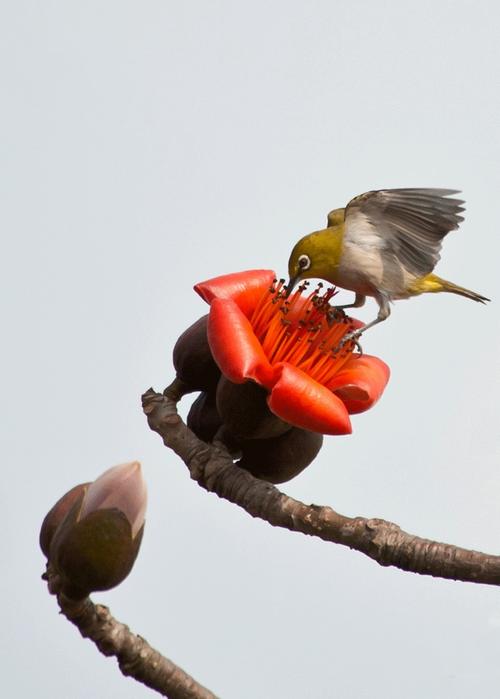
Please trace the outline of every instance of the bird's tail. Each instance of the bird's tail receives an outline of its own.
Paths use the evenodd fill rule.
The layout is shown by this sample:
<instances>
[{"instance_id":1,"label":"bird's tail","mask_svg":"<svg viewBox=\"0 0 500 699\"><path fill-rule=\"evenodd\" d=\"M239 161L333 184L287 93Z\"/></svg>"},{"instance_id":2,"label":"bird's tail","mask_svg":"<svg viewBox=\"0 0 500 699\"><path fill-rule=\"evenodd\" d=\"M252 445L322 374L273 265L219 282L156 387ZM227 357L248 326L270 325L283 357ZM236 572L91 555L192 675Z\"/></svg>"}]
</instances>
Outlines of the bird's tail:
<instances>
[{"instance_id":1,"label":"bird's tail","mask_svg":"<svg viewBox=\"0 0 500 699\"><path fill-rule=\"evenodd\" d=\"M480 294L465 288L443 279L433 274L428 274L422 281L423 290L428 293L447 292L456 294L473 300L477 302L485 303L490 301L490 299Z\"/></svg>"}]
</instances>

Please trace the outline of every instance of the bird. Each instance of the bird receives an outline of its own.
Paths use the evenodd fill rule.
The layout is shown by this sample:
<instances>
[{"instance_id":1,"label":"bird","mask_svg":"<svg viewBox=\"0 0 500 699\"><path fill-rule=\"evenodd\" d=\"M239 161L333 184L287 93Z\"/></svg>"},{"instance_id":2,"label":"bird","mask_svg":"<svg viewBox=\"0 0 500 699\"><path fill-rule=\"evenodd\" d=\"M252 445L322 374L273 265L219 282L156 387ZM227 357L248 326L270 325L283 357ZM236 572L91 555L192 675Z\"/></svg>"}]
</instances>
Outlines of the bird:
<instances>
[{"instance_id":1,"label":"bird","mask_svg":"<svg viewBox=\"0 0 500 699\"><path fill-rule=\"evenodd\" d=\"M290 294L298 282L312 278L320 279L355 293L354 302L334 307L340 310L363 307L367 297L373 297L378 305L378 316L360 328L344 336L340 346L352 341L359 345L358 340L362 333L387 319L391 312L391 303L396 300L405 299L425 293L449 292L483 303L490 301L487 297L441 278L432 273L439 259L443 239L449 232L458 228L463 219L464 201L453 196L461 192L455 189L429 188L400 188L369 191L352 199L345 208L334 209L327 215L327 227L304 236L293 246L288 265L289 278L285 294Z\"/></svg>"}]
</instances>

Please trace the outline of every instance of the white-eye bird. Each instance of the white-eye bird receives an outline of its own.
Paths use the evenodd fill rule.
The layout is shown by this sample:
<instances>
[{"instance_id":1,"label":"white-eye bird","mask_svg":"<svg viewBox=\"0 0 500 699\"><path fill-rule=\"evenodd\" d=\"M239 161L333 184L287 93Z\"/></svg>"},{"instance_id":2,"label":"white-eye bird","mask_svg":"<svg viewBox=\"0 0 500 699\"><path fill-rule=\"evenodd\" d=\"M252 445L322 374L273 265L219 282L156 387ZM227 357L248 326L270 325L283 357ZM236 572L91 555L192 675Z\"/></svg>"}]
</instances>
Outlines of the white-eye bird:
<instances>
[{"instance_id":1,"label":"white-eye bird","mask_svg":"<svg viewBox=\"0 0 500 699\"><path fill-rule=\"evenodd\" d=\"M363 306L367 296L373 297L380 307L377 317L360 329L346 336L343 342L356 339L367 329L388 318L392 301L407 298L424 293L450 292L484 303L490 300L477 293L449 282L431 273L439 259L443 238L463 221L463 201L452 197L459 190L445 189L412 188L370 191L352 199L345 208L335 209L328 214L327 228L308 234L296 243L289 258L289 279L287 290L288 295L299 280L318 278L356 293L354 302L336 308L355 308Z\"/></svg>"}]
</instances>

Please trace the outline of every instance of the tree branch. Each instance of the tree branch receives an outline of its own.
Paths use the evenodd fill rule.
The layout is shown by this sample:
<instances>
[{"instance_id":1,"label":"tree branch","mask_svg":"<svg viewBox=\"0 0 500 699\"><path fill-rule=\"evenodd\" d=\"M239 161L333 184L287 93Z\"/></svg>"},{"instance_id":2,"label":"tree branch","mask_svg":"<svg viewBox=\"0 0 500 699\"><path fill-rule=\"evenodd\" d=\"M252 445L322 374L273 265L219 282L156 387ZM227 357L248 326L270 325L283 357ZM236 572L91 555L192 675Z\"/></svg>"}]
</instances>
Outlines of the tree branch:
<instances>
[{"instance_id":1,"label":"tree branch","mask_svg":"<svg viewBox=\"0 0 500 699\"><path fill-rule=\"evenodd\" d=\"M43 578L48 581L49 593L56 595L62 614L78 628L82 636L93 641L103 655L116 657L122 674L133 678L170 699L217 699L215 695L198 683L184 671L149 645L145 639L131 632L126 625L114 619L107 607L95 604L88 598L77 600L68 599L61 591L58 575L48 566Z\"/></svg>"},{"instance_id":2,"label":"tree branch","mask_svg":"<svg viewBox=\"0 0 500 699\"><path fill-rule=\"evenodd\" d=\"M380 519L352 518L344 516L325 506L307 505L284 494L271 484L254 478L251 474L235 465L229 452L221 443L208 444L198 439L183 422L177 411L177 403L188 390L177 378L161 395L150 389L142 396L143 409L147 417L150 428L161 436L166 446L172 449L186 464L192 478L207 490L243 508L253 517L257 517L277 526L347 546L365 554L383 566L393 566L406 571L449 579L495 585L500 585L500 556L495 556L421 538L405 532L396 524Z\"/></svg>"}]
</instances>

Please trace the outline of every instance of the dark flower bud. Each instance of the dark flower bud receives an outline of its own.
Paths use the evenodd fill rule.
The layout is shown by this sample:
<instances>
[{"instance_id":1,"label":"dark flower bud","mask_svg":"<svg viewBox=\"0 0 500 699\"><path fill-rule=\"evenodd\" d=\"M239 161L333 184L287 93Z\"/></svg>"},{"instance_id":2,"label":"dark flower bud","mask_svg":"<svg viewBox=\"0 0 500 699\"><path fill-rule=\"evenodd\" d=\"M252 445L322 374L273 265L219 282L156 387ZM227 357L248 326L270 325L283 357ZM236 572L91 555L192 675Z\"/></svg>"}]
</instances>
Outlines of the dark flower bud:
<instances>
[{"instance_id":1,"label":"dark flower bud","mask_svg":"<svg viewBox=\"0 0 500 699\"><path fill-rule=\"evenodd\" d=\"M323 435L299 428L294 427L282 435L271 439L251 440L241 443L242 459L236 464L247 470L256 477L274 484L283 483L292 479L304 470L314 459L320 450L323 442Z\"/></svg>"},{"instance_id":2,"label":"dark flower bud","mask_svg":"<svg viewBox=\"0 0 500 699\"><path fill-rule=\"evenodd\" d=\"M223 376L219 380L217 388L216 399L217 410L227 430L235 437L241 439L264 439L274 437L291 430L291 425L279 418L270 411L267 404L267 391L255 383L249 382L236 385Z\"/></svg>"},{"instance_id":3,"label":"dark flower bud","mask_svg":"<svg viewBox=\"0 0 500 699\"><path fill-rule=\"evenodd\" d=\"M196 435L200 439L206 442L210 442L213 438L221 426L222 422L217 410L214 392L208 393L202 392L193 403L187 417L187 425Z\"/></svg>"},{"instance_id":4,"label":"dark flower bud","mask_svg":"<svg viewBox=\"0 0 500 699\"><path fill-rule=\"evenodd\" d=\"M143 533L147 494L139 463L134 462L113 467L104 473L95 481L82 490L53 535L49 553L49 561L61 579L61 590L69 597L76 599L86 597L90 592L110 589L123 581L130 571L137 556Z\"/></svg>"},{"instance_id":5,"label":"dark flower bud","mask_svg":"<svg viewBox=\"0 0 500 699\"><path fill-rule=\"evenodd\" d=\"M69 511L76 501L82 498L87 488L91 484L85 483L73 487L59 499L47 514L44 519L41 527L39 541L42 552L48 559L52 539L55 532Z\"/></svg>"},{"instance_id":6,"label":"dark flower bud","mask_svg":"<svg viewBox=\"0 0 500 699\"><path fill-rule=\"evenodd\" d=\"M208 314L199 319L186 330L182 334L178 339L173 349L173 362L178 378L195 390L209 391L215 388L221 373L212 356L207 337Z\"/></svg>"}]
</instances>

